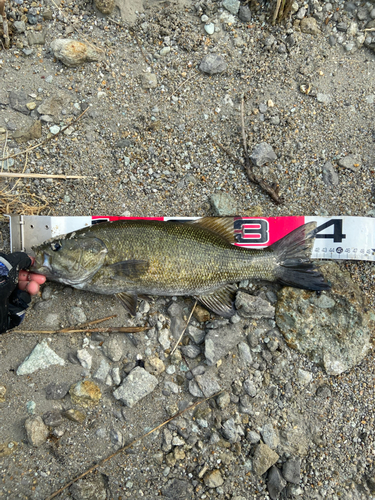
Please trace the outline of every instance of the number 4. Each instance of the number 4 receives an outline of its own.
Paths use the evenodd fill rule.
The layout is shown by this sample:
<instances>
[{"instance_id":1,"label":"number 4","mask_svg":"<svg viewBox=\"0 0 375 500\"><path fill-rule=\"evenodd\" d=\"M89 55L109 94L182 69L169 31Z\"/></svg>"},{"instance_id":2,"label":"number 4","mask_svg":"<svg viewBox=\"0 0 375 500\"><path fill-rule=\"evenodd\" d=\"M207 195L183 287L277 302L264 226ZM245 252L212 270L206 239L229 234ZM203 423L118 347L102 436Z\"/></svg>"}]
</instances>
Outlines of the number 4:
<instances>
[{"instance_id":1,"label":"number 4","mask_svg":"<svg viewBox=\"0 0 375 500\"><path fill-rule=\"evenodd\" d=\"M317 227L315 231L316 235L315 238L333 239L334 242L340 243L346 238L346 234L342 234L342 223L343 223L342 219L332 219ZM333 225L333 234L318 234L318 233Z\"/></svg>"}]
</instances>

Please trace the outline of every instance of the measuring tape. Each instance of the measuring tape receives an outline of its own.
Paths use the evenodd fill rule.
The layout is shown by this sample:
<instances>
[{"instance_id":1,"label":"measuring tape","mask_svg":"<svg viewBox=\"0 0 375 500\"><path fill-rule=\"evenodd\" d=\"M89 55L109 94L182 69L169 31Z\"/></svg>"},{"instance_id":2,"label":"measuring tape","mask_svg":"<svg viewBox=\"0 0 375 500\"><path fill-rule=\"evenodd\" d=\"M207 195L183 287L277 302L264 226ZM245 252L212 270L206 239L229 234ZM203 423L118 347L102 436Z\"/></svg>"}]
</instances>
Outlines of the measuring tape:
<instances>
[{"instance_id":1,"label":"measuring tape","mask_svg":"<svg viewBox=\"0 0 375 500\"><path fill-rule=\"evenodd\" d=\"M317 233L311 259L359 260L375 261L375 218L345 216L323 217L301 216L287 216L285 217L233 217L233 229L237 241L236 245L251 248L264 248L270 245L301 225L313 221L317 223ZM48 239L105 221L126 220L150 220L167 221L171 220L183 222L198 219L194 217L131 217L99 216L56 217L50 216L27 216L11 215L10 223L11 251L24 251L32 255L31 247L42 243Z\"/></svg>"}]
</instances>

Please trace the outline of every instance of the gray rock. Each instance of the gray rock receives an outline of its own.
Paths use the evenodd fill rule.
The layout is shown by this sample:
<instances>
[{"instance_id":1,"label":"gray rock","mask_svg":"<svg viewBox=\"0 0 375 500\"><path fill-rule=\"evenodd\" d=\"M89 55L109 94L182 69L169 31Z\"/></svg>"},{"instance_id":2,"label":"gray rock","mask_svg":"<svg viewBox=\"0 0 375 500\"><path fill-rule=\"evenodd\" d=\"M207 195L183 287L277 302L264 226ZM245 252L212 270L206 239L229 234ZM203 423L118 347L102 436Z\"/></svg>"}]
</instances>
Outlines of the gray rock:
<instances>
[{"instance_id":1,"label":"gray rock","mask_svg":"<svg viewBox=\"0 0 375 500\"><path fill-rule=\"evenodd\" d=\"M256 145L250 157L250 159L254 165L258 166L262 166L266 163L276 161L277 157L271 145L265 142L263 142L257 145Z\"/></svg>"},{"instance_id":2,"label":"gray rock","mask_svg":"<svg viewBox=\"0 0 375 500\"><path fill-rule=\"evenodd\" d=\"M302 18L300 25L301 32L306 34L317 35L320 31L316 20L312 17L307 17L303 19Z\"/></svg>"},{"instance_id":3,"label":"gray rock","mask_svg":"<svg viewBox=\"0 0 375 500\"><path fill-rule=\"evenodd\" d=\"M284 478L289 482L295 484L299 484L300 480L301 459L297 458L298 459L290 459L286 462L283 464L282 473Z\"/></svg>"},{"instance_id":4,"label":"gray rock","mask_svg":"<svg viewBox=\"0 0 375 500\"><path fill-rule=\"evenodd\" d=\"M71 325L75 325L77 324L84 323L88 320L85 313L81 307L72 307L69 312L69 318Z\"/></svg>"},{"instance_id":5,"label":"gray rock","mask_svg":"<svg viewBox=\"0 0 375 500\"><path fill-rule=\"evenodd\" d=\"M216 399L216 402L218 406L221 410L225 409L230 403L230 396L228 392L226 391L224 391L218 395Z\"/></svg>"},{"instance_id":6,"label":"gray rock","mask_svg":"<svg viewBox=\"0 0 375 500\"><path fill-rule=\"evenodd\" d=\"M43 339L39 344L38 343L28 357L21 363L17 370L17 375L27 375L33 373L38 370L48 368L49 366L56 365L65 366L65 361L56 354L48 345L47 340Z\"/></svg>"},{"instance_id":7,"label":"gray rock","mask_svg":"<svg viewBox=\"0 0 375 500\"><path fill-rule=\"evenodd\" d=\"M194 497L194 493L193 486L187 481L180 479L174 479L167 482L166 486L163 488L162 492L165 498L172 500L190 500Z\"/></svg>"},{"instance_id":8,"label":"gray rock","mask_svg":"<svg viewBox=\"0 0 375 500\"><path fill-rule=\"evenodd\" d=\"M26 25L24 21L15 21L13 24L14 27L16 32L19 33L24 33L26 29Z\"/></svg>"},{"instance_id":9,"label":"gray rock","mask_svg":"<svg viewBox=\"0 0 375 500\"><path fill-rule=\"evenodd\" d=\"M205 356L207 365L212 366L220 359L237 346L240 342L245 340L245 334L242 328L237 325L226 325L217 330L209 330L205 338Z\"/></svg>"},{"instance_id":10,"label":"gray rock","mask_svg":"<svg viewBox=\"0 0 375 500\"><path fill-rule=\"evenodd\" d=\"M250 346L245 342L240 342L238 345L238 349L240 358L244 364L249 365L252 363L253 359L251 353Z\"/></svg>"},{"instance_id":11,"label":"gray rock","mask_svg":"<svg viewBox=\"0 0 375 500\"><path fill-rule=\"evenodd\" d=\"M246 393L247 394L251 397L255 397L257 393L256 385L254 383L252 379L249 378L245 380L243 384L243 387Z\"/></svg>"},{"instance_id":12,"label":"gray rock","mask_svg":"<svg viewBox=\"0 0 375 500\"><path fill-rule=\"evenodd\" d=\"M274 428L272 424L265 424L262 429L261 432L262 437L265 444L269 446L272 450L276 449L280 441L279 437L279 433L277 429L274 429Z\"/></svg>"},{"instance_id":13,"label":"gray rock","mask_svg":"<svg viewBox=\"0 0 375 500\"><path fill-rule=\"evenodd\" d=\"M107 15L111 14L115 6L115 1L113 0L94 0L94 4L95 6L102 14Z\"/></svg>"},{"instance_id":14,"label":"gray rock","mask_svg":"<svg viewBox=\"0 0 375 500\"><path fill-rule=\"evenodd\" d=\"M361 165L361 159L359 155L347 155L339 160L338 162L339 166L352 170L353 172L357 172L359 169Z\"/></svg>"},{"instance_id":15,"label":"gray rock","mask_svg":"<svg viewBox=\"0 0 375 500\"><path fill-rule=\"evenodd\" d=\"M205 336L205 331L193 326L194 325L189 325L187 329L187 333L190 338L198 345L202 343L203 343Z\"/></svg>"},{"instance_id":16,"label":"gray rock","mask_svg":"<svg viewBox=\"0 0 375 500\"><path fill-rule=\"evenodd\" d=\"M121 381L120 372L120 368L118 367L114 367L113 369L112 367L111 373L112 379L114 384L116 385L120 385Z\"/></svg>"},{"instance_id":17,"label":"gray rock","mask_svg":"<svg viewBox=\"0 0 375 500\"><path fill-rule=\"evenodd\" d=\"M45 443L49 434L49 431L47 427L40 416L34 417L34 416L28 418L25 422L25 428L27 436L28 441L33 447L38 447Z\"/></svg>"},{"instance_id":18,"label":"gray rock","mask_svg":"<svg viewBox=\"0 0 375 500\"><path fill-rule=\"evenodd\" d=\"M227 10L232 14L235 15L238 13L240 6L240 1L238 0L223 0L223 7Z\"/></svg>"},{"instance_id":19,"label":"gray rock","mask_svg":"<svg viewBox=\"0 0 375 500\"><path fill-rule=\"evenodd\" d=\"M317 93L317 95L316 97L318 102L325 104L329 104L331 101L331 97L328 95L321 93Z\"/></svg>"},{"instance_id":20,"label":"gray rock","mask_svg":"<svg viewBox=\"0 0 375 500\"><path fill-rule=\"evenodd\" d=\"M334 35L330 35L328 41L330 45L331 47L332 45L332 47L336 45L337 41L336 37Z\"/></svg>"},{"instance_id":21,"label":"gray rock","mask_svg":"<svg viewBox=\"0 0 375 500\"><path fill-rule=\"evenodd\" d=\"M226 193L222 192L214 193L210 198L210 202L215 216L233 216L237 214L237 205L236 201L233 197Z\"/></svg>"},{"instance_id":22,"label":"gray rock","mask_svg":"<svg viewBox=\"0 0 375 500\"><path fill-rule=\"evenodd\" d=\"M239 9L239 11L238 16L241 21L245 22L249 22L251 19L251 12L249 7L247 6L249 5L241 5Z\"/></svg>"},{"instance_id":23,"label":"gray rock","mask_svg":"<svg viewBox=\"0 0 375 500\"><path fill-rule=\"evenodd\" d=\"M110 435L109 435L111 443L117 447L121 448L123 446L124 442L124 438L121 432L115 429L111 429L110 431Z\"/></svg>"},{"instance_id":24,"label":"gray rock","mask_svg":"<svg viewBox=\"0 0 375 500\"><path fill-rule=\"evenodd\" d=\"M334 186L338 185L339 180L338 175L331 162L326 162L323 167L323 181L329 186Z\"/></svg>"},{"instance_id":25,"label":"gray rock","mask_svg":"<svg viewBox=\"0 0 375 500\"><path fill-rule=\"evenodd\" d=\"M50 427L56 427L63 424L65 420L64 419L59 411L55 410L51 411L49 411L44 414L43 414L42 418L44 422L44 424Z\"/></svg>"},{"instance_id":26,"label":"gray rock","mask_svg":"<svg viewBox=\"0 0 375 500\"><path fill-rule=\"evenodd\" d=\"M108 362L104 359L102 359L98 368L93 375L93 378L97 380L102 383L106 383L105 382L110 370L110 366Z\"/></svg>"},{"instance_id":27,"label":"gray rock","mask_svg":"<svg viewBox=\"0 0 375 500\"><path fill-rule=\"evenodd\" d=\"M35 45L43 45L45 44L46 36L46 32L44 31L28 31L27 36L28 42L30 46Z\"/></svg>"},{"instance_id":28,"label":"gray rock","mask_svg":"<svg viewBox=\"0 0 375 500\"><path fill-rule=\"evenodd\" d=\"M323 292L319 298L314 292L303 291L286 287L279 292L279 300L276 310L276 321L288 344L294 349L309 356L311 360L323 366L329 375L337 375L350 369L361 361L370 349L369 341L375 325L375 314L368 306L367 298L360 289L351 279L349 273L343 271L334 263L328 263L321 265L320 269L328 282L332 284L331 292Z\"/></svg>"},{"instance_id":29,"label":"gray rock","mask_svg":"<svg viewBox=\"0 0 375 500\"><path fill-rule=\"evenodd\" d=\"M123 354L123 349L122 345L119 340L115 337L110 336L107 340L105 340L102 347L103 351L104 354L111 360L115 362L119 361L121 358Z\"/></svg>"},{"instance_id":30,"label":"gray rock","mask_svg":"<svg viewBox=\"0 0 375 500\"><path fill-rule=\"evenodd\" d=\"M79 66L86 62L95 61L99 60L99 54L95 48L82 42L72 39L55 39L50 45L56 59L60 60L64 64L69 67Z\"/></svg>"},{"instance_id":31,"label":"gray rock","mask_svg":"<svg viewBox=\"0 0 375 500\"><path fill-rule=\"evenodd\" d=\"M144 89L149 89L156 88L157 86L157 78L156 74L152 73L144 73L140 76L141 82L141 84Z\"/></svg>"},{"instance_id":32,"label":"gray rock","mask_svg":"<svg viewBox=\"0 0 375 500\"><path fill-rule=\"evenodd\" d=\"M154 376L150 374L144 369L140 367L135 367L125 379L120 387L114 391L113 395L125 405L132 408L136 403L152 392L158 384L158 379Z\"/></svg>"},{"instance_id":33,"label":"gray rock","mask_svg":"<svg viewBox=\"0 0 375 500\"><path fill-rule=\"evenodd\" d=\"M233 418L229 418L231 419L226 420L222 426L221 432L224 438L228 441L232 443L239 441L243 432L242 428L238 425L235 422Z\"/></svg>"},{"instance_id":34,"label":"gray rock","mask_svg":"<svg viewBox=\"0 0 375 500\"><path fill-rule=\"evenodd\" d=\"M200 71L212 75L224 72L227 68L227 65L223 57L217 54L207 54L202 60L199 67Z\"/></svg>"},{"instance_id":35,"label":"gray rock","mask_svg":"<svg viewBox=\"0 0 375 500\"><path fill-rule=\"evenodd\" d=\"M183 318L184 314L183 312L183 308L180 303L173 302L168 308L168 314L171 320L170 329L174 339L175 337L176 341L180 336L186 325L186 323ZM193 328L190 325L189 328Z\"/></svg>"},{"instance_id":36,"label":"gray rock","mask_svg":"<svg viewBox=\"0 0 375 500\"><path fill-rule=\"evenodd\" d=\"M261 437L257 432L253 431L248 431L246 435L246 439L252 444L260 443L259 442L261 438Z\"/></svg>"},{"instance_id":37,"label":"gray rock","mask_svg":"<svg viewBox=\"0 0 375 500\"><path fill-rule=\"evenodd\" d=\"M89 352L88 349L81 349L77 350L77 358L84 369L89 370L91 369L92 363L92 356Z\"/></svg>"},{"instance_id":38,"label":"gray rock","mask_svg":"<svg viewBox=\"0 0 375 500\"><path fill-rule=\"evenodd\" d=\"M258 319L261 318L274 318L275 314L275 307L265 300L260 297L247 294L248 293L238 292L236 298L235 302L235 306L239 315L245 317L250 317Z\"/></svg>"},{"instance_id":39,"label":"gray rock","mask_svg":"<svg viewBox=\"0 0 375 500\"><path fill-rule=\"evenodd\" d=\"M45 389L46 397L47 400L59 400L64 398L68 392L70 385L67 383L55 383L53 382L48 385Z\"/></svg>"},{"instance_id":40,"label":"gray rock","mask_svg":"<svg viewBox=\"0 0 375 500\"><path fill-rule=\"evenodd\" d=\"M259 443L255 451L253 461L253 468L254 472L257 476L261 476L271 467L276 463L280 456L268 446L263 443Z\"/></svg>"},{"instance_id":41,"label":"gray rock","mask_svg":"<svg viewBox=\"0 0 375 500\"><path fill-rule=\"evenodd\" d=\"M347 23L343 22L338 22L340 23L337 23L336 27L337 31L344 32L346 32L348 28L348 27Z\"/></svg>"},{"instance_id":42,"label":"gray rock","mask_svg":"<svg viewBox=\"0 0 375 500\"><path fill-rule=\"evenodd\" d=\"M106 500L107 496L107 482L104 476L100 473L95 475L90 475L83 479L76 481L70 488L70 492L74 500Z\"/></svg>"},{"instance_id":43,"label":"gray rock","mask_svg":"<svg viewBox=\"0 0 375 500\"><path fill-rule=\"evenodd\" d=\"M268 474L267 482L267 486L270 496L272 500L277 500L280 494L287 484L285 480L282 476L279 470L276 466L272 466Z\"/></svg>"},{"instance_id":44,"label":"gray rock","mask_svg":"<svg viewBox=\"0 0 375 500\"><path fill-rule=\"evenodd\" d=\"M30 110L28 109L26 105L30 100L29 96L23 91L10 91L9 95L9 99L11 108L26 115L30 114Z\"/></svg>"},{"instance_id":45,"label":"gray rock","mask_svg":"<svg viewBox=\"0 0 375 500\"><path fill-rule=\"evenodd\" d=\"M221 388L218 382L214 377L214 376L208 373L203 373L205 374L195 376L195 380L191 380L189 383L189 391L193 396L198 397L209 397L213 395L221 390Z\"/></svg>"},{"instance_id":46,"label":"gray rock","mask_svg":"<svg viewBox=\"0 0 375 500\"><path fill-rule=\"evenodd\" d=\"M51 96L44 101L40 106L38 106L37 110L40 115L49 115L57 118L63 109L65 104L67 104L64 99L60 96Z\"/></svg>"},{"instance_id":47,"label":"gray rock","mask_svg":"<svg viewBox=\"0 0 375 500\"><path fill-rule=\"evenodd\" d=\"M190 344L191 345L183 346L181 349L182 353L187 357L193 359L197 357L201 352L201 350L199 346L194 345Z\"/></svg>"}]
</instances>

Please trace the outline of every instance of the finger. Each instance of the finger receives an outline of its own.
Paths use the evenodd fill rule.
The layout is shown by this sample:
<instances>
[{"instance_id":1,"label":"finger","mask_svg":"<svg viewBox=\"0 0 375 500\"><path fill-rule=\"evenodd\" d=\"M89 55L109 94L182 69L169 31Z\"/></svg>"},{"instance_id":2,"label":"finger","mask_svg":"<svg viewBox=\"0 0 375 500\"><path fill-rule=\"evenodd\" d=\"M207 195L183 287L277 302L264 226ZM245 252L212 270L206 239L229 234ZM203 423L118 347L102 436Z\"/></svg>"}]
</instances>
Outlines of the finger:
<instances>
[{"instance_id":1,"label":"finger","mask_svg":"<svg viewBox=\"0 0 375 500\"><path fill-rule=\"evenodd\" d=\"M30 281L33 281L41 285L42 284L44 284L46 280L46 277L42 275L34 273L29 273L29 277Z\"/></svg>"},{"instance_id":2,"label":"finger","mask_svg":"<svg viewBox=\"0 0 375 500\"><path fill-rule=\"evenodd\" d=\"M18 285L18 286L20 290L25 291L31 295L36 295L39 291L39 284L34 281L20 281Z\"/></svg>"}]
</instances>

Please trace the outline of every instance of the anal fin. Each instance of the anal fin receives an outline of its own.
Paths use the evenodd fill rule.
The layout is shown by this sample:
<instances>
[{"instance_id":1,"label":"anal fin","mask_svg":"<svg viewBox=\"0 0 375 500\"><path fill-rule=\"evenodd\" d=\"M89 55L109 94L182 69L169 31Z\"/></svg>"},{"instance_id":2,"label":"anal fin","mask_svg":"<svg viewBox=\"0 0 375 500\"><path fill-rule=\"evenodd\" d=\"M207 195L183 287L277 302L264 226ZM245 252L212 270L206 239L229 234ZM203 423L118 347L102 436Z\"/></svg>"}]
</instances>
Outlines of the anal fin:
<instances>
[{"instance_id":1,"label":"anal fin","mask_svg":"<svg viewBox=\"0 0 375 500\"><path fill-rule=\"evenodd\" d=\"M195 298L198 300L209 309L215 313L219 315L227 318L232 317L235 313L234 303L237 290L237 287L234 285L227 285L209 294L205 295L196 296Z\"/></svg>"},{"instance_id":2,"label":"anal fin","mask_svg":"<svg viewBox=\"0 0 375 500\"><path fill-rule=\"evenodd\" d=\"M122 293L117 293L116 296L120 301L125 308L129 311L132 316L135 316L136 312L137 304L137 294L134 292L120 292Z\"/></svg>"}]
</instances>

